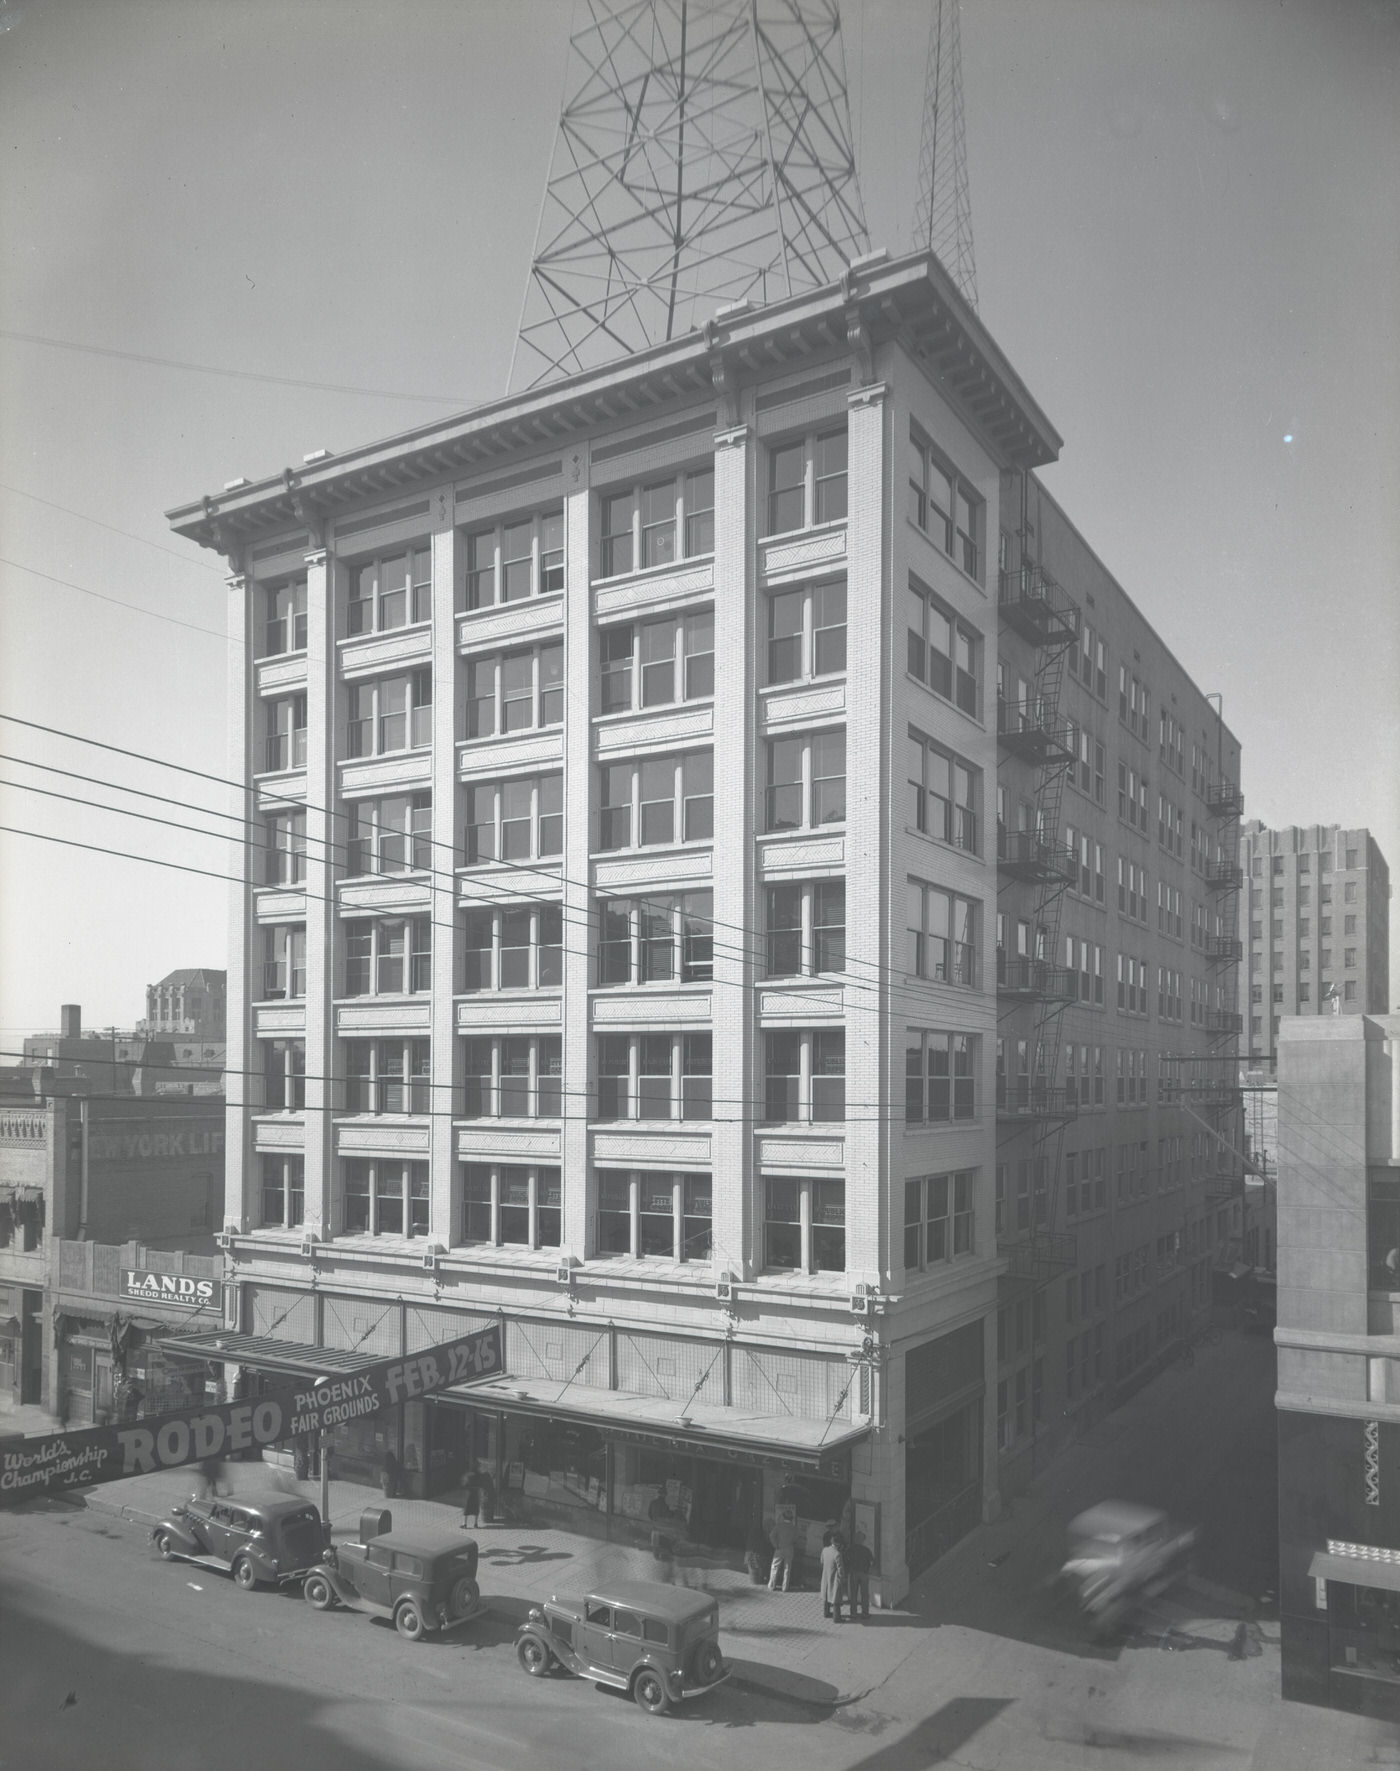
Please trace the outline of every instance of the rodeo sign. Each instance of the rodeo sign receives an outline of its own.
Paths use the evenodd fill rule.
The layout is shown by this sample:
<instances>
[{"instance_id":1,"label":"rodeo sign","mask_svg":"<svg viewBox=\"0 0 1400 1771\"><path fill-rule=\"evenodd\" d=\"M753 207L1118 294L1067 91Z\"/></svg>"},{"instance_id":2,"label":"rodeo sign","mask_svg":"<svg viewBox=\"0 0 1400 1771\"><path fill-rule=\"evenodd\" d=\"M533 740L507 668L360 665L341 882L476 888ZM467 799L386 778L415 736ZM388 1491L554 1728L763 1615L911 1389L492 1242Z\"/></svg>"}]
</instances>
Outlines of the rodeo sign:
<instances>
[{"instance_id":1,"label":"rodeo sign","mask_svg":"<svg viewBox=\"0 0 1400 1771\"><path fill-rule=\"evenodd\" d=\"M348 1420L384 1411L406 1400L427 1396L451 1386L499 1374L502 1367L502 1330L498 1323L487 1328L404 1357L379 1362L353 1374L279 1384L257 1398L228 1404L187 1408L133 1422L0 1442L0 1506L12 1505L36 1495L175 1468L212 1457L223 1457L327 1429Z\"/></svg>"}]
</instances>

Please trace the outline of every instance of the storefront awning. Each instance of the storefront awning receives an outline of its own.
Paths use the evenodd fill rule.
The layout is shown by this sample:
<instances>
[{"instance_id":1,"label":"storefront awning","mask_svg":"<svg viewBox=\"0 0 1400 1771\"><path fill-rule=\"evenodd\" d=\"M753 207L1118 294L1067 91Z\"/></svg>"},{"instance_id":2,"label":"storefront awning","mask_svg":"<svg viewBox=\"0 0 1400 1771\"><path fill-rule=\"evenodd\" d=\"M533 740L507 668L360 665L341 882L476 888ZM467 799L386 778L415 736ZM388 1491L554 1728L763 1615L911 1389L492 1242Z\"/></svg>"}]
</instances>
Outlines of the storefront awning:
<instances>
[{"instance_id":1,"label":"storefront awning","mask_svg":"<svg viewBox=\"0 0 1400 1771\"><path fill-rule=\"evenodd\" d=\"M326 1375L353 1373L382 1361L382 1352L353 1351L327 1348L222 1330L199 1334L167 1333L156 1337L156 1343L168 1355L205 1361L241 1364L257 1370L297 1376L318 1377Z\"/></svg>"},{"instance_id":2,"label":"storefront awning","mask_svg":"<svg viewBox=\"0 0 1400 1771\"><path fill-rule=\"evenodd\" d=\"M535 1378L504 1378L444 1390L434 1401L579 1422L620 1438L732 1461L760 1461L777 1466L818 1472L848 1452L853 1444L867 1437L870 1423L800 1418L789 1414L767 1415L658 1397Z\"/></svg>"},{"instance_id":3,"label":"storefront awning","mask_svg":"<svg viewBox=\"0 0 1400 1771\"><path fill-rule=\"evenodd\" d=\"M1308 1571L1309 1577L1400 1592L1400 1564L1355 1557L1318 1552L1312 1558Z\"/></svg>"}]
</instances>

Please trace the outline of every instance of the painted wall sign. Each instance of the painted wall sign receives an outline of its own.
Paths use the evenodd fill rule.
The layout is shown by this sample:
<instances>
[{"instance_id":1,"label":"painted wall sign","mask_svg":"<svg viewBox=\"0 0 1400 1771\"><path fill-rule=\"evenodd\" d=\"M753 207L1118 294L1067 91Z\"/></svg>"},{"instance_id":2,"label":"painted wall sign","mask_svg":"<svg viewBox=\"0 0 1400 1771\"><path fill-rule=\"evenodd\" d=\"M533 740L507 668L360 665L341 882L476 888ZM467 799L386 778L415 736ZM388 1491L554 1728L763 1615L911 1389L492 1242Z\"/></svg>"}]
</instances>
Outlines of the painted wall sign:
<instances>
[{"instance_id":1,"label":"painted wall sign","mask_svg":"<svg viewBox=\"0 0 1400 1771\"><path fill-rule=\"evenodd\" d=\"M35 1495L169 1469L321 1431L348 1420L383 1412L406 1400L428 1395L448 1387L499 1374L502 1368L502 1329L498 1324L404 1357L381 1361L355 1374L282 1383L256 1399L222 1405L191 1407L121 1425L97 1427L0 1443L0 1507L16 1504Z\"/></svg>"},{"instance_id":2,"label":"painted wall sign","mask_svg":"<svg viewBox=\"0 0 1400 1771\"><path fill-rule=\"evenodd\" d=\"M223 1301L223 1283L219 1280L148 1270L123 1268L121 1272L121 1295L124 1300L221 1313Z\"/></svg>"}]
</instances>

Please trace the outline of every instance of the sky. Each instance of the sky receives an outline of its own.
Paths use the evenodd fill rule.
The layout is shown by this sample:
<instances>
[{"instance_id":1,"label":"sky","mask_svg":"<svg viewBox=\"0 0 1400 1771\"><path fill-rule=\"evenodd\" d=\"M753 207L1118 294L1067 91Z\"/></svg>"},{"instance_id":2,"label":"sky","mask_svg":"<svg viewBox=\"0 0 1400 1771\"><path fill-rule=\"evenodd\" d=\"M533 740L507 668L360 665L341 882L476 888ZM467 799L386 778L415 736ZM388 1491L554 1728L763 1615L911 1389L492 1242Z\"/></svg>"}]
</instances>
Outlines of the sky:
<instances>
[{"instance_id":1,"label":"sky","mask_svg":"<svg viewBox=\"0 0 1400 1771\"><path fill-rule=\"evenodd\" d=\"M571 4L550 0L0 0L0 713L0 825L0 858L0 1053L77 1001L88 1025L133 1024L149 984L176 967L225 964L230 859L222 810L227 653L222 563L168 533L162 512L206 492L461 409L503 393L564 80ZM981 316L1066 442L1043 481L1243 741L1246 813L1272 823L1369 825L1397 873L1400 866L1400 0L964 0L962 30L966 138ZM908 250L915 196L929 0L844 0L842 12L861 185L873 243ZM116 815L122 784L146 787L178 803L143 807L208 835ZM1400 941L1390 999L1400 1005Z\"/></svg>"}]
</instances>

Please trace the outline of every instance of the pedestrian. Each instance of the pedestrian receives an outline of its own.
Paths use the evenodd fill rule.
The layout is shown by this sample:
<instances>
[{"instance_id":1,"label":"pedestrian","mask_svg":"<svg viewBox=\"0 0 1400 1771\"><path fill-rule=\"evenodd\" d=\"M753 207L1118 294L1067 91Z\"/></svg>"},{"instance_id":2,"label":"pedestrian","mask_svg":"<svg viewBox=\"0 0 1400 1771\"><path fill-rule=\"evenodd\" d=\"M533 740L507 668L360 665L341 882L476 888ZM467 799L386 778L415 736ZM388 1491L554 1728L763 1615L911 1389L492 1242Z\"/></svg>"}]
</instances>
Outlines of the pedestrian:
<instances>
[{"instance_id":1,"label":"pedestrian","mask_svg":"<svg viewBox=\"0 0 1400 1771\"><path fill-rule=\"evenodd\" d=\"M821 1557L821 1592L825 1616L843 1623L842 1606L846 1598L845 1584L846 1574L843 1548L838 1531L829 1528L824 1535Z\"/></svg>"},{"instance_id":2,"label":"pedestrian","mask_svg":"<svg viewBox=\"0 0 1400 1771\"><path fill-rule=\"evenodd\" d=\"M219 1482L223 1474L223 1464L217 1456L212 1455L199 1462L197 1466L200 1483L199 1495L212 1498L219 1494Z\"/></svg>"},{"instance_id":3,"label":"pedestrian","mask_svg":"<svg viewBox=\"0 0 1400 1771\"><path fill-rule=\"evenodd\" d=\"M764 1526L761 1507L756 1507L751 1518L745 1549L745 1562L753 1583L757 1585L764 1584L772 1559L773 1552L768 1533Z\"/></svg>"},{"instance_id":4,"label":"pedestrian","mask_svg":"<svg viewBox=\"0 0 1400 1771\"><path fill-rule=\"evenodd\" d=\"M768 1585L770 1591L777 1591L780 1572L783 1592L788 1592L793 1564L796 1541L796 1520L791 1508L780 1504L775 1510L775 1523L770 1539L774 1554L771 1562Z\"/></svg>"},{"instance_id":5,"label":"pedestrian","mask_svg":"<svg viewBox=\"0 0 1400 1771\"><path fill-rule=\"evenodd\" d=\"M848 1547L854 1543L856 1532L855 1504L853 1496L848 1494L841 1512L838 1529L844 1545Z\"/></svg>"},{"instance_id":6,"label":"pedestrian","mask_svg":"<svg viewBox=\"0 0 1400 1771\"><path fill-rule=\"evenodd\" d=\"M869 1578L873 1563L873 1556L862 1531L856 1530L846 1556L847 1586L850 1602L850 1615L853 1622L858 1617L865 1622L869 1616Z\"/></svg>"},{"instance_id":7,"label":"pedestrian","mask_svg":"<svg viewBox=\"0 0 1400 1771\"><path fill-rule=\"evenodd\" d=\"M382 1493L386 1499L396 1498L400 1492L401 1480L401 1467L398 1459L392 1448L388 1448L383 1452L380 1484Z\"/></svg>"},{"instance_id":8,"label":"pedestrian","mask_svg":"<svg viewBox=\"0 0 1400 1771\"><path fill-rule=\"evenodd\" d=\"M481 1479L475 1468L469 1467L463 1484L464 1496L462 1523L463 1529L479 1524L483 1503L483 1489Z\"/></svg>"}]
</instances>

